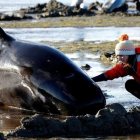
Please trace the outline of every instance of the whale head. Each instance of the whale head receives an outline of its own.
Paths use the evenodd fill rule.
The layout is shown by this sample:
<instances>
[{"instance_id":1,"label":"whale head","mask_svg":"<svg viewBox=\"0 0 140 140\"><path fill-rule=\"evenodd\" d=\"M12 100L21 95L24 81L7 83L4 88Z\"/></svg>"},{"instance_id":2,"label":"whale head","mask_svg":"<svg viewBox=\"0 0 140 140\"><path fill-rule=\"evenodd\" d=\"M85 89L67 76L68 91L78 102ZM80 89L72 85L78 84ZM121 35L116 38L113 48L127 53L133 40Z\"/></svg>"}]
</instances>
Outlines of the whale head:
<instances>
[{"instance_id":1,"label":"whale head","mask_svg":"<svg viewBox=\"0 0 140 140\"><path fill-rule=\"evenodd\" d=\"M95 82L89 78L89 76L64 54L58 50L52 47L42 44L15 39L9 35L4 32L2 28L0 28L0 45L4 48L0 56L0 62L1 66L0 77L8 77L4 82L1 78L0 82L1 83L0 89L6 92L0 92L0 102L1 102L10 106L17 106L23 108L26 106L26 108L33 109L38 111L48 112L56 114L63 114L68 115L94 113L105 106L105 98L101 90ZM20 101L15 97L20 97ZM5 100L2 98L8 98L9 100ZM11 82L15 80L17 82ZM3 96L4 93L7 96Z\"/></svg>"}]
</instances>

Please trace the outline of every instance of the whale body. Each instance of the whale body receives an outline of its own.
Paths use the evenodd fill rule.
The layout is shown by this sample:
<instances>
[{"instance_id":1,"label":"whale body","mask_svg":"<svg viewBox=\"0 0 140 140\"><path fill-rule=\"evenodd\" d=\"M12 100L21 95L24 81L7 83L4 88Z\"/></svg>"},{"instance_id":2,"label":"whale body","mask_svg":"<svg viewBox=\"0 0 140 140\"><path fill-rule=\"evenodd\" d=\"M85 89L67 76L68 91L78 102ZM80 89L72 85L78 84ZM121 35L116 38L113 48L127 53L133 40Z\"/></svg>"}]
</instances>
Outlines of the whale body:
<instances>
[{"instance_id":1,"label":"whale body","mask_svg":"<svg viewBox=\"0 0 140 140\"><path fill-rule=\"evenodd\" d=\"M106 102L103 94L101 90L95 82L89 78L89 76L67 57L63 53L52 47L42 44L15 39L6 33L0 27L0 104L31 110L33 110L50 114L72 115L87 114L87 113L92 114L96 113L98 110L104 107Z\"/></svg>"},{"instance_id":2,"label":"whale body","mask_svg":"<svg viewBox=\"0 0 140 140\"><path fill-rule=\"evenodd\" d=\"M123 12L127 10L128 9L128 5L127 5L125 0L105 0L105 1L102 6L102 9L105 11L109 12L113 12L122 11Z\"/></svg>"}]
</instances>

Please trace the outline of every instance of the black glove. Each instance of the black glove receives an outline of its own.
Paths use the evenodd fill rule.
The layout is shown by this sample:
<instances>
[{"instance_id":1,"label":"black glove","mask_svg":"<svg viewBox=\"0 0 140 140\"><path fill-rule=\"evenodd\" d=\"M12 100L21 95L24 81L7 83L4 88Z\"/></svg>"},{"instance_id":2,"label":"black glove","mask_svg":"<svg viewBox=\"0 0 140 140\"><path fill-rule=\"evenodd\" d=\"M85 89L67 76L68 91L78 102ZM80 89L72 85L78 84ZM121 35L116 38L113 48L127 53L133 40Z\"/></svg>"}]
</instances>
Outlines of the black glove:
<instances>
[{"instance_id":1,"label":"black glove","mask_svg":"<svg viewBox=\"0 0 140 140\"><path fill-rule=\"evenodd\" d=\"M107 81L107 79L104 73L101 74L92 78L90 78L96 82L105 81Z\"/></svg>"}]
</instances>

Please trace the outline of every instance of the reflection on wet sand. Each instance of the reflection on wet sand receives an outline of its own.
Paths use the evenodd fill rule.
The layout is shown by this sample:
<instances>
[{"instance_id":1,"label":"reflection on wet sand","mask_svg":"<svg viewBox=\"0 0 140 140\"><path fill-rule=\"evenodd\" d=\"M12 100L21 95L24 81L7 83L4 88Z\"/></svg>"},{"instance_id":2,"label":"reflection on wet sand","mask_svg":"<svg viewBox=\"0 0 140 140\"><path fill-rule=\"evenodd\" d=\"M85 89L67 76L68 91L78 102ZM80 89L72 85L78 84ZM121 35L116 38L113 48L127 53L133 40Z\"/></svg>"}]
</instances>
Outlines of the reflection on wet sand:
<instances>
[{"instance_id":1,"label":"reflection on wet sand","mask_svg":"<svg viewBox=\"0 0 140 140\"><path fill-rule=\"evenodd\" d=\"M16 108L14 107L13 107L4 106L0 107L0 133L1 131L4 135L5 134L12 129L14 129L19 126L21 125L20 122L20 120L24 117L30 116L36 114L34 113L38 113L40 112L36 112L28 110ZM44 114L43 117L46 118L52 117L55 118L59 118L59 120L63 120L67 118L67 116L63 116L49 115L49 116Z\"/></svg>"},{"instance_id":2,"label":"reflection on wet sand","mask_svg":"<svg viewBox=\"0 0 140 140\"><path fill-rule=\"evenodd\" d=\"M8 133L6 132L12 129L16 129L15 128L20 125L20 119L26 116L33 115L34 113L33 111L18 109L18 108L3 106L1 106L0 109L0 132L4 133L4 134Z\"/></svg>"},{"instance_id":3,"label":"reflection on wet sand","mask_svg":"<svg viewBox=\"0 0 140 140\"><path fill-rule=\"evenodd\" d=\"M6 132L12 129L16 129L15 128L20 125L20 119L15 119L11 118L13 119L9 118L1 118L0 121L0 132L4 133L4 134L8 133Z\"/></svg>"}]
</instances>

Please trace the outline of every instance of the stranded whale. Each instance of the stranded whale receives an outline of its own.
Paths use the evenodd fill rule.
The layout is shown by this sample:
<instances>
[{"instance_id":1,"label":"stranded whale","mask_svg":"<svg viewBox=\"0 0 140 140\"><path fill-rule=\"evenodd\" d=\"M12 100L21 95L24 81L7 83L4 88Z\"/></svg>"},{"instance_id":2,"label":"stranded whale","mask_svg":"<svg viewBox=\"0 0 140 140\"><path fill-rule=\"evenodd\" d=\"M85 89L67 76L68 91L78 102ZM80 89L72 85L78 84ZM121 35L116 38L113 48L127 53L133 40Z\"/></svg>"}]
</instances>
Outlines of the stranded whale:
<instances>
[{"instance_id":1,"label":"stranded whale","mask_svg":"<svg viewBox=\"0 0 140 140\"><path fill-rule=\"evenodd\" d=\"M105 2L103 4L102 9L107 12L115 12L120 11L124 12L128 9L128 5L127 5L125 0L105 0Z\"/></svg>"},{"instance_id":2,"label":"stranded whale","mask_svg":"<svg viewBox=\"0 0 140 140\"><path fill-rule=\"evenodd\" d=\"M0 103L10 106L14 106L19 108L23 108L52 114L73 115L83 114L88 113L92 114L96 112L105 106L105 98L100 89L95 82L90 79L85 72L84 72L79 68L68 58L62 53L56 49L42 44L25 41L16 39L5 33L1 27L0 29Z\"/></svg>"}]
</instances>

